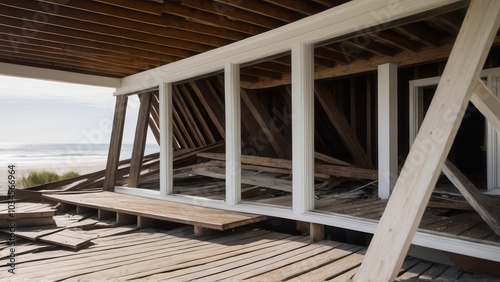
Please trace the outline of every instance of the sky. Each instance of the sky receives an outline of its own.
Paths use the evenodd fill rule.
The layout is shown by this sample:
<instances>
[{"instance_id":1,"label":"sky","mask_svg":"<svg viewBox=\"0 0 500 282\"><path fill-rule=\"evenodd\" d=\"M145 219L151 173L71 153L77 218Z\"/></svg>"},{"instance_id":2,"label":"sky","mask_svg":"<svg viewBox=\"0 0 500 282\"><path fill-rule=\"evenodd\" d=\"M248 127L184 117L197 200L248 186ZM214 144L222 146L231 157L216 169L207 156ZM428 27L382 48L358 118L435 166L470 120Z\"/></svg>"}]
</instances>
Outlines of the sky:
<instances>
[{"instance_id":1,"label":"sky","mask_svg":"<svg viewBox=\"0 0 500 282\"><path fill-rule=\"evenodd\" d=\"M0 143L109 143L111 127L114 112L115 98L113 94L115 88L100 87L5 76L0 76ZM139 103L136 96L130 96L128 104L123 143L128 144L133 143ZM149 131L147 143L152 143L156 142Z\"/></svg>"}]
</instances>

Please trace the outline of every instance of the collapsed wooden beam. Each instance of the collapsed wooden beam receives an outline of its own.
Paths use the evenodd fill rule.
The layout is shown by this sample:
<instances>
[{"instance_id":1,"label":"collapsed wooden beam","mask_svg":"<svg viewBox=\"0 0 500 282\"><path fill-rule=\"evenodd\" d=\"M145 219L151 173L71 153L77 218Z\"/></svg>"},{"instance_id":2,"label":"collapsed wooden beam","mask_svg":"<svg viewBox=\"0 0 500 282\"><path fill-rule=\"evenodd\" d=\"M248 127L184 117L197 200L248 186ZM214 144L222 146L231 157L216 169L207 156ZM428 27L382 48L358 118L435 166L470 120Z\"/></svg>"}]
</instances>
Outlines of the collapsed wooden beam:
<instances>
[{"instance_id":1,"label":"collapsed wooden beam","mask_svg":"<svg viewBox=\"0 0 500 282\"><path fill-rule=\"evenodd\" d=\"M473 93L470 100L474 105L485 117L493 126L496 130L500 132L500 99L493 94L490 88L485 85L482 80L478 78L474 83L475 84L474 88Z\"/></svg>"},{"instance_id":2,"label":"collapsed wooden beam","mask_svg":"<svg viewBox=\"0 0 500 282\"><path fill-rule=\"evenodd\" d=\"M258 124L259 124L261 132L267 137L267 139L275 151L278 157L283 158L291 158L291 152L292 152L290 143L284 138L279 129L274 122L274 120L267 111L263 104L259 100L254 98L252 99L245 90L241 89L240 93L242 100L248 108Z\"/></svg>"},{"instance_id":3,"label":"collapsed wooden beam","mask_svg":"<svg viewBox=\"0 0 500 282\"><path fill-rule=\"evenodd\" d=\"M126 112L127 104L128 100L128 96L117 96L116 100L114 117L109 150L107 161L105 176L103 185L103 189L107 191L113 191L114 189L117 173L122 142Z\"/></svg>"},{"instance_id":4,"label":"collapsed wooden beam","mask_svg":"<svg viewBox=\"0 0 500 282\"><path fill-rule=\"evenodd\" d=\"M142 163L142 161L144 154L146 142L148 126L148 121L150 114L152 93L144 93L139 95L140 102L140 106L139 110L137 123L132 151L131 162L128 184L129 187L137 187L139 181Z\"/></svg>"},{"instance_id":5,"label":"collapsed wooden beam","mask_svg":"<svg viewBox=\"0 0 500 282\"><path fill-rule=\"evenodd\" d=\"M485 1L473 0L471 3L431 104L406 161L384 213L362 264L355 278L356 281L391 281L395 279L417 229L433 189L441 172L441 168L450 149L475 86L474 82L478 77L499 27L500 23L500 1Z\"/></svg>"},{"instance_id":6,"label":"collapsed wooden beam","mask_svg":"<svg viewBox=\"0 0 500 282\"><path fill-rule=\"evenodd\" d=\"M500 235L500 208L498 207L478 190L473 183L468 180L467 178L451 161L447 160L443 166L442 171L459 191L474 209L493 230L498 235Z\"/></svg>"},{"instance_id":7,"label":"collapsed wooden beam","mask_svg":"<svg viewBox=\"0 0 500 282\"><path fill-rule=\"evenodd\" d=\"M377 171L363 168L351 167L328 164L315 164L314 169L315 173L333 176L373 180L377 179ZM270 158L254 156L242 155L241 158L241 163L255 165L288 169L292 169L292 161L290 160L274 158ZM218 160L225 160L225 155L218 153L200 153L196 156L204 158Z\"/></svg>"},{"instance_id":8,"label":"collapsed wooden beam","mask_svg":"<svg viewBox=\"0 0 500 282\"><path fill-rule=\"evenodd\" d=\"M286 192L292 192L292 181L273 177L268 176L256 175L250 175L241 175L241 183L243 184L254 185L259 187L263 187L270 188ZM218 179L226 179L226 174L224 168L212 167L203 167L201 168L196 168L192 170L192 173L199 175L210 177Z\"/></svg>"},{"instance_id":9,"label":"collapsed wooden beam","mask_svg":"<svg viewBox=\"0 0 500 282\"><path fill-rule=\"evenodd\" d=\"M371 162L365 152L363 148L359 142L353 130L344 115L340 112L338 108L335 104L333 100L333 96L326 90L316 86L314 91L316 97L325 111L330 121L337 131L344 144L352 158L354 164L364 167L371 167Z\"/></svg>"}]
</instances>

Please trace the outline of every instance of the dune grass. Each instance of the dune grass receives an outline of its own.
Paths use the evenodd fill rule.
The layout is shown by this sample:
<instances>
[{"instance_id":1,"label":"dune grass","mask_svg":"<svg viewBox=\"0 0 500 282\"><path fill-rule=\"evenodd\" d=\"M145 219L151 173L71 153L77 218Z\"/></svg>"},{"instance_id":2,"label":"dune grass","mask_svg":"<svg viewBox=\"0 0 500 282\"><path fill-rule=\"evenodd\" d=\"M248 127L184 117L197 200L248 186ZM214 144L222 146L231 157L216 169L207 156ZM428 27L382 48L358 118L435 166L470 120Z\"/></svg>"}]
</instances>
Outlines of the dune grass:
<instances>
[{"instance_id":1,"label":"dune grass","mask_svg":"<svg viewBox=\"0 0 500 282\"><path fill-rule=\"evenodd\" d=\"M18 180L17 184L19 188L26 188L40 185L56 181L73 177L80 176L76 171L70 171L60 175L56 173L47 171L39 171L37 172L30 172L28 176L23 176Z\"/></svg>"}]
</instances>

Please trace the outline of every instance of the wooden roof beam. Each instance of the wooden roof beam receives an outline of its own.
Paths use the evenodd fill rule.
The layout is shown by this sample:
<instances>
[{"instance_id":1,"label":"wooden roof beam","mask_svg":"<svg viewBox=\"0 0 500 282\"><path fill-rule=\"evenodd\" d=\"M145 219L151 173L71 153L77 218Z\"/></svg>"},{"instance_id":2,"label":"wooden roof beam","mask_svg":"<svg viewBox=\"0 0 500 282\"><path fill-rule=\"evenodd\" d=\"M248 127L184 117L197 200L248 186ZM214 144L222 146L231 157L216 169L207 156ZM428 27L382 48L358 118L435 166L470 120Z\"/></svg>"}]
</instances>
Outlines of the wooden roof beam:
<instances>
[{"instance_id":1,"label":"wooden roof beam","mask_svg":"<svg viewBox=\"0 0 500 282\"><path fill-rule=\"evenodd\" d=\"M348 0L313 0L314 2L319 3L328 7L334 7L345 3L346 2L350 1Z\"/></svg>"},{"instance_id":2,"label":"wooden roof beam","mask_svg":"<svg viewBox=\"0 0 500 282\"><path fill-rule=\"evenodd\" d=\"M396 49L385 45L380 43L373 39L368 36L365 36L361 37L363 38L359 37L342 42L348 46L354 46L361 49L372 52L382 55L388 56L392 56L396 53Z\"/></svg>"},{"instance_id":3,"label":"wooden roof beam","mask_svg":"<svg viewBox=\"0 0 500 282\"><path fill-rule=\"evenodd\" d=\"M395 31L399 32L407 36L413 40L418 40L430 46L436 47L441 45L441 41L442 35L427 29L421 27L416 24L408 24L396 27L395 26Z\"/></svg>"},{"instance_id":4,"label":"wooden roof beam","mask_svg":"<svg viewBox=\"0 0 500 282\"><path fill-rule=\"evenodd\" d=\"M431 22L436 25L440 28L453 35L457 35L460 29L460 26L463 20L464 15L459 11L454 12L441 15L440 15L431 19Z\"/></svg>"},{"instance_id":5,"label":"wooden roof beam","mask_svg":"<svg viewBox=\"0 0 500 282\"><path fill-rule=\"evenodd\" d=\"M77 19L92 23L99 22L100 24L152 34L173 38L177 38L199 43L205 44L216 47L225 45L232 42L226 39L230 36L223 38L208 35L214 33L207 29L207 26L203 26L204 33L201 33L194 27L202 24L193 23L192 30L177 28L180 26L179 21L173 20L167 17L158 17L147 14L134 12L127 9L122 9L96 2L82 1L70 1L63 4L59 4L59 13L46 13L60 15L72 19ZM16 6L29 7L37 12L44 12L36 2L26 1L14 1ZM50 3L60 3L55 0L38 0L38 2ZM1 1L4 2L11 2L12 0ZM212 27L215 31L218 28ZM136 22L141 22L141 24L136 24ZM164 27L172 27L167 29Z\"/></svg>"},{"instance_id":6,"label":"wooden roof beam","mask_svg":"<svg viewBox=\"0 0 500 282\"><path fill-rule=\"evenodd\" d=\"M17 29L3 26L0 33L7 37L6 41L13 42L10 40L14 34L19 44L28 41L41 43L42 46L50 46L60 48L64 50L72 50L76 52L80 52L85 54L106 55L113 57L122 57L128 59L132 55L138 56L155 63L167 63L177 60L179 57L149 52L141 50L136 50L118 46L112 46L92 41L70 38L64 36L39 32L30 36L19 35L19 34Z\"/></svg>"},{"instance_id":7,"label":"wooden roof beam","mask_svg":"<svg viewBox=\"0 0 500 282\"><path fill-rule=\"evenodd\" d=\"M317 58L322 58L330 60L341 63L342 64L348 64L349 62L347 57L342 54L339 53L326 47L318 47L314 49L315 59L315 63Z\"/></svg>"},{"instance_id":8,"label":"wooden roof beam","mask_svg":"<svg viewBox=\"0 0 500 282\"><path fill-rule=\"evenodd\" d=\"M101 40L103 38L95 35L101 35L109 38L108 40L114 42L123 42L135 46L139 43L133 43L134 41L163 46L198 52L204 52L213 48L207 45L174 38L168 38L150 34L123 29L119 27L114 27L98 24L99 23L81 21L77 19L66 18L55 15L50 15L50 21L46 22L37 21L38 17L33 16L41 12L10 6L4 5L4 1L0 1L1 10L6 14L0 20L0 22L7 24L12 22L9 18L18 19L24 19L32 22L36 25L43 24L44 28L39 31L51 32L54 26L60 27L57 33L67 30L64 34L68 33L75 36L79 34L84 35L82 32L88 32L89 34L85 36L89 39ZM22 27L24 24L16 26Z\"/></svg>"},{"instance_id":9,"label":"wooden roof beam","mask_svg":"<svg viewBox=\"0 0 500 282\"><path fill-rule=\"evenodd\" d=\"M163 14L159 16L153 16L149 14L139 13L141 14L133 13L124 9L120 9L120 11L114 11L114 13L119 13L113 15L124 18L124 19L140 21L147 24L150 23L162 26L183 30L192 33L192 32L204 35L209 34L223 39L240 40L246 37L244 34L234 31L216 27L212 27L192 21L185 21L172 17L168 17L168 10L166 10L164 2L158 2L163 10ZM105 3L112 5L117 0L99 0L99 2ZM58 1L56 0L37 0L40 1ZM103 8L108 5L100 6ZM89 6L86 2L84 5ZM98 9L94 11L100 11Z\"/></svg>"},{"instance_id":10,"label":"wooden roof beam","mask_svg":"<svg viewBox=\"0 0 500 282\"><path fill-rule=\"evenodd\" d=\"M228 5L242 9L265 16L270 17L271 14L273 19L274 18L287 23L293 22L301 18L300 14L295 13L283 8L266 2L260 1L252 1L230 0L215 0L216 2L228 4Z\"/></svg>"},{"instance_id":11,"label":"wooden roof beam","mask_svg":"<svg viewBox=\"0 0 500 282\"><path fill-rule=\"evenodd\" d=\"M253 13L222 3L204 1L196 0L182 0L181 4L189 7L208 12L218 15L219 22L230 20L230 21L235 20L262 27L258 33L262 32L268 29L272 29L283 25L282 22L272 18ZM259 30L259 28L255 27L252 29Z\"/></svg>"},{"instance_id":12,"label":"wooden roof beam","mask_svg":"<svg viewBox=\"0 0 500 282\"><path fill-rule=\"evenodd\" d=\"M119 7L130 9L136 11L153 14L154 15L161 15L163 12L163 6L159 3L164 3L162 2L158 2L156 3L144 1L126 0L91 0L93 1L100 2L112 5Z\"/></svg>"},{"instance_id":13,"label":"wooden roof beam","mask_svg":"<svg viewBox=\"0 0 500 282\"><path fill-rule=\"evenodd\" d=\"M345 56L347 62L351 62L355 59L359 59L366 60L370 59L372 57L372 53L369 52L356 47L347 45L342 42L338 42L330 44L324 46L328 49L329 49L333 50Z\"/></svg>"},{"instance_id":14,"label":"wooden roof beam","mask_svg":"<svg viewBox=\"0 0 500 282\"><path fill-rule=\"evenodd\" d=\"M280 79L282 78L282 74L278 72L271 71L262 69L258 69L254 67L250 66L251 67L245 67L240 69L240 73L257 77L263 77L275 79Z\"/></svg>"},{"instance_id":15,"label":"wooden roof beam","mask_svg":"<svg viewBox=\"0 0 500 282\"><path fill-rule=\"evenodd\" d=\"M289 66L284 65L271 61L266 61L254 65L252 66L258 69L268 70L277 72L282 73L291 73L291 66L287 65Z\"/></svg>"},{"instance_id":16,"label":"wooden roof beam","mask_svg":"<svg viewBox=\"0 0 500 282\"><path fill-rule=\"evenodd\" d=\"M52 56L55 60L60 56L66 56L97 63L102 64L107 64L114 67L121 67L130 68L132 65L136 69L148 69L151 65L143 63L138 63L133 59L113 59L108 57L102 56L95 56L79 52L75 52L70 50L66 50L59 48L40 46L40 44L23 43L16 46L16 49L13 49L10 42L6 41L0 41L0 46L5 50L22 54L42 53L48 56Z\"/></svg>"},{"instance_id":17,"label":"wooden roof beam","mask_svg":"<svg viewBox=\"0 0 500 282\"><path fill-rule=\"evenodd\" d=\"M387 44L395 46L401 49L409 51L416 52L423 46L420 42L412 41L398 33L392 30L386 30L379 32L370 34L370 36L382 41Z\"/></svg>"},{"instance_id":18,"label":"wooden roof beam","mask_svg":"<svg viewBox=\"0 0 500 282\"><path fill-rule=\"evenodd\" d=\"M326 9L326 8L320 5L313 2L306 1L300 0L265 0L265 1L288 9L305 15L312 15L320 12Z\"/></svg>"},{"instance_id":19,"label":"wooden roof beam","mask_svg":"<svg viewBox=\"0 0 500 282\"><path fill-rule=\"evenodd\" d=\"M199 9L188 7L175 2L168 2L165 5L165 10L169 13L186 19L187 20L199 22L213 27L229 29L234 31L243 33L249 35L254 35L264 31L262 28L246 23L240 21L236 21L230 20L222 16L218 15Z\"/></svg>"},{"instance_id":20,"label":"wooden roof beam","mask_svg":"<svg viewBox=\"0 0 500 282\"><path fill-rule=\"evenodd\" d=\"M81 42L82 46L94 46L99 44L103 50L107 48L115 51L124 50L123 52L133 55L142 52L146 53L147 52L155 53L159 55L173 56L171 59L188 57L194 54L193 52L179 48L173 48L139 41L135 41L117 37L107 36L100 34L95 34L79 30L69 30L60 26L46 25L41 29L30 29L40 23L32 21L28 19L23 20L14 18L3 17L0 21L0 25L8 28L12 30L12 36L15 36L25 34L36 34L35 38L40 34L44 34L44 38L52 37L57 38L68 38L64 41L57 41L63 44L66 42ZM157 58L157 55L152 55L151 58Z\"/></svg>"}]
</instances>

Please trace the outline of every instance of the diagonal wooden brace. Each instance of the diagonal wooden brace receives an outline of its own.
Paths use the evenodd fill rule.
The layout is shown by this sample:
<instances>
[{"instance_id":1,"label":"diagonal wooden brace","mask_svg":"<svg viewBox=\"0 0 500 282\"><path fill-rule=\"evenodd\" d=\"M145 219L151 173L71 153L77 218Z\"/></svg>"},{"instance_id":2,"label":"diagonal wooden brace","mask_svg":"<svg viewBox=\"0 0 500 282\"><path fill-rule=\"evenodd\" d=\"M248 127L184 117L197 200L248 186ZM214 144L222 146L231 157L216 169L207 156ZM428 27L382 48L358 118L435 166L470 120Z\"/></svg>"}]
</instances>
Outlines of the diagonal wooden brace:
<instances>
[{"instance_id":1,"label":"diagonal wooden brace","mask_svg":"<svg viewBox=\"0 0 500 282\"><path fill-rule=\"evenodd\" d=\"M359 281L391 281L395 279L402 264L421 219L443 165L451 147L476 84L474 83L478 78L500 23L500 1L491 0L487 1L479 0L473 0L471 3L431 104L399 177L387 206L362 264L354 280Z\"/></svg>"}]
</instances>

